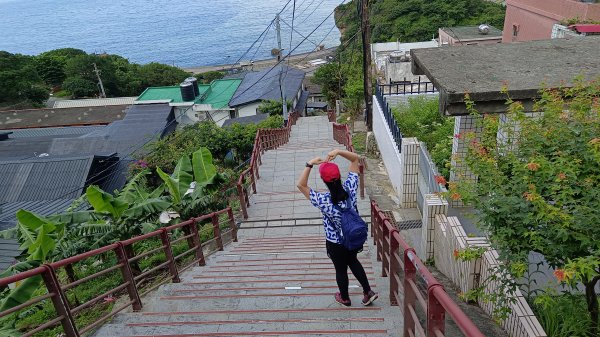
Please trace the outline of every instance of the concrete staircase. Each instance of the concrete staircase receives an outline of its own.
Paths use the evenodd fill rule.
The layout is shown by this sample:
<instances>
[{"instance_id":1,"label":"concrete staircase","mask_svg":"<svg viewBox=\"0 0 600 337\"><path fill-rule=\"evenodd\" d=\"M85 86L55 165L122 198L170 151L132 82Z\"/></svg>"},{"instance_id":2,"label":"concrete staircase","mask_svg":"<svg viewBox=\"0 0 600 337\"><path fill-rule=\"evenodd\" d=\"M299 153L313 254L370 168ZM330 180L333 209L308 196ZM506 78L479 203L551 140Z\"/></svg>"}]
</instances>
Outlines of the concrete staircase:
<instances>
[{"instance_id":1,"label":"concrete staircase","mask_svg":"<svg viewBox=\"0 0 600 337\"><path fill-rule=\"evenodd\" d=\"M387 278L381 278L380 263L376 261L374 247L369 243L359 256L373 288L380 293L380 298L370 307L361 306L362 290L353 276L350 276L350 296L353 303L352 307L343 307L334 301L333 295L337 290L333 265L325 253L325 243L320 213L296 190L296 180L306 161L316 156L323 156L334 147L341 147L332 140L331 125L325 117L301 118L293 128L290 142L276 150L267 152L263 158L256 194L251 197L248 222L243 223L239 232L239 242L226 246L225 250L208 257L206 266L194 268L182 274L182 283L162 285L149 299L145 299L143 312L121 314L97 331L95 336L184 336L188 337L231 336L399 336L402 330L401 313L397 307L390 307L387 292L389 285ZM314 188L325 189L314 169L308 185ZM361 200L359 207L362 215L369 215L369 200ZM344 176L348 165L341 158L337 160Z\"/></svg>"}]
</instances>

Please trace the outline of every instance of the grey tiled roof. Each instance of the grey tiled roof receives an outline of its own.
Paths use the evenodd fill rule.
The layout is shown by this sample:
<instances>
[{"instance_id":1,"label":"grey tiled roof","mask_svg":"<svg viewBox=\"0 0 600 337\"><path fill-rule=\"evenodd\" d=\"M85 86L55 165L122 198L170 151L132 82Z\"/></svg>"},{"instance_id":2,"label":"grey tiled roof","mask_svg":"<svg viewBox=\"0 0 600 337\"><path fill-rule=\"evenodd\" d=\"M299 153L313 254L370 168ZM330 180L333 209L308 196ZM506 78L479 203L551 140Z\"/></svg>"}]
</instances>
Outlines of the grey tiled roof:
<instances>
[{"instance_id":1,"label":"grey tiled roof","mask_svg":"<svg viewBox=\"0 0 600 337\"><path fill-rule=\"evenodd\" d=\"M229 103L230 108L262 100L281 99L280 84L279 80L281 76L282 83L285 88L285 97L290 100L293 99L301 88L305 73L301 70L283 65L276 66L278 67L265 69L261 71L248 73L244 78Z\"/></svg>"},{"instance_id":2,"label":"grey tiled roof","mask_svg":"<svg viewBox=\"0 0 600 337\"><path fill-rule=\"evenodd\" d=\"M63 199L73 199L79 197L85 185L94 157L90 156L70 158L57 158L53 157L16 161L6 161L0 162L0 203L21 201Z\"/></svg>"},{"instance_id":3,"label":"grey tiled roof","mask_svg":"<svg viewBox=\"0 0 600 337\"><path fill-rule=\"evenodd\" d=\"M21 253L19 249L19 244L15 240L5 239L0 238L0 272L4 271L11 265L16 262L15 257L19 256Z\"/></svg>"},{"instance_id":4,"label":"grey tiled roof","mask_svg":"<svg viewBox=\"0 0 600 337\"><path fill-rule=\"evenodd\" d=\"M72 203L76 199L59 199L55 200L46 200L26 201L10 202L0 205L0 230L11 228L16 224L16 213L18 210L23 209L33 212L39 215L46 216L56 214L65 211Z\"/></svg>"},{"instance_id":5,"label":"grey tiled roof","mask_svg":"<svg viewBox=\"0 0 600 337\"><path fill-rule=\"evenodd\" d=\"M72 135L83 135L92 132L104 129L106 127L103 125L99 125L95 126L82 126L60 127L34 128L18 129L4 130L0 130L0 132L11 132L13 133L8 137L13 138L20 138L43 137L61 136Z\"/></svg>"},{"instance_id":6,"label":"grey tiled roof","mask_svg":"<svg viewBox=\"0 0 600 337\"><path fill-rule=\"evenodd\" d=\"M127 110L127 114L123 120L113 122L104 129L76 138L67 138L54 140L50 149L50 153L56 155L90 155L100 153L116 153L121 158L125 158L131 155L137 149L150 140L161 136L168 124L168 119L172 113L172 108L167 104L149 104L147 105L133 105Z\"/></svg>"}]
</instances>

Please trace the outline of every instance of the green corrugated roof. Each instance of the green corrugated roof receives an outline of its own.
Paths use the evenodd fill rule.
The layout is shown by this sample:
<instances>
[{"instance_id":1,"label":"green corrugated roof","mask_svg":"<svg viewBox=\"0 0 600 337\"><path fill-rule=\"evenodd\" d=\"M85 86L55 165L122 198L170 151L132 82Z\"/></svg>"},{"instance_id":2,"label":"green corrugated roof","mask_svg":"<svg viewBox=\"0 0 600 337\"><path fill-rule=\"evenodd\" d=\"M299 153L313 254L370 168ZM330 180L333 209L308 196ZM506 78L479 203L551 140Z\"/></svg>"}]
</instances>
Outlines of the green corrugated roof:
<instances>
[{"instance_id":1,"label":"green corrugated roof","mask_svg":"<svg viewBox=\"0 0 600 337\"><path fill-rule=\"evenodd\" d=\"M229 101L241 83L241 79L224 79L220 80L214 80L210 85L204 84L199 84L198 86L200 94L194 104L211 104L214 109L219 109L227 106ZM149 87L138 97L137 101L168 101L171 103L183 103L179 86L167 86L163 87Z\"/></svg>"}]
</instances>

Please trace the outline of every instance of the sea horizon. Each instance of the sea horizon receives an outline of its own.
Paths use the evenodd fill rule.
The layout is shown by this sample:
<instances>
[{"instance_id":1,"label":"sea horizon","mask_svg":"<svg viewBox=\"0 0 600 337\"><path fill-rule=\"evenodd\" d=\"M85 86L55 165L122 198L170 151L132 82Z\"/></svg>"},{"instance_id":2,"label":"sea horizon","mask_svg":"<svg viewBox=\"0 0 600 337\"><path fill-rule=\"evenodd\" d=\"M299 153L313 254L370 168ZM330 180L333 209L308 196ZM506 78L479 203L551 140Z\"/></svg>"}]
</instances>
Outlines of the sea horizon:
<instances>
[{"instance_id":1,"label":"sea horizon","mask_svg":"<svg viewBox=\"0 0 600 337\"><path fill-rule=\"evenodd\" d=\"M74 0L0 0L0 30L4 34L0 40L0 51L32 55L59 48L78 48L90 53L104 53L120 55L135 63L143 64L157 62L188 68L223 65L236 63L245 51L250 50L240 61L255 61L273 58L270 51L277 46L274 25L270 27L261 39L257 39L288 0L255 0L249 9L247 2L240 0L205 0L189 3L174 3L164 0L151 1L135 0L100 1ZM340 2L336 0L309 1L297 5L294 21L294 29L306 36L331 13ZM296 48L294 55L314 50L321 43L327 48L338 46L340 34L331 15L316 32L297 48L297 44L304 39L298 33L294 33L291 49ZM281 15L281 34L283 53L289 53L292 16L291 3Z\"/></svg>"}]
</instances>

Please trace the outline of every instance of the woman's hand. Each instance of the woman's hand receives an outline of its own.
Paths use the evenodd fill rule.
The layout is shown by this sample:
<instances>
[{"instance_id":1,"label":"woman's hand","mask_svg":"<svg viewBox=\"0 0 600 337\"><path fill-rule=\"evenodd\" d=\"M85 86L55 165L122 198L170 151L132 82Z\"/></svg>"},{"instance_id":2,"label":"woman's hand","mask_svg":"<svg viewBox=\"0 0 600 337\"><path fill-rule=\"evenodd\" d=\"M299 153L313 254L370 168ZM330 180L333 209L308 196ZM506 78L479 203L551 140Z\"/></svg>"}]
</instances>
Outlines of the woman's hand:
<instances>
[{"instance_id":1,"label":"woman's hand","mask_svg":"<svg viewBox=\"0 0 600 337\"><path fill-rule=\"evenodd\" d=\"M334 149L328 153L327 160L328 162L334 160L337 156L339 154L339 150L338 149Z\"/></svg>"},{"instance_id":2,"label":"woman's hand","mask_svg":"<svg viewBox=\"0 0 600 337\"><path fill-rule=\"evenodd\" d=\"M311 159L308 163L311 165L319 165L326 161L319 157L314 157L316 158Z\"/></svg>"}]
</instances>

